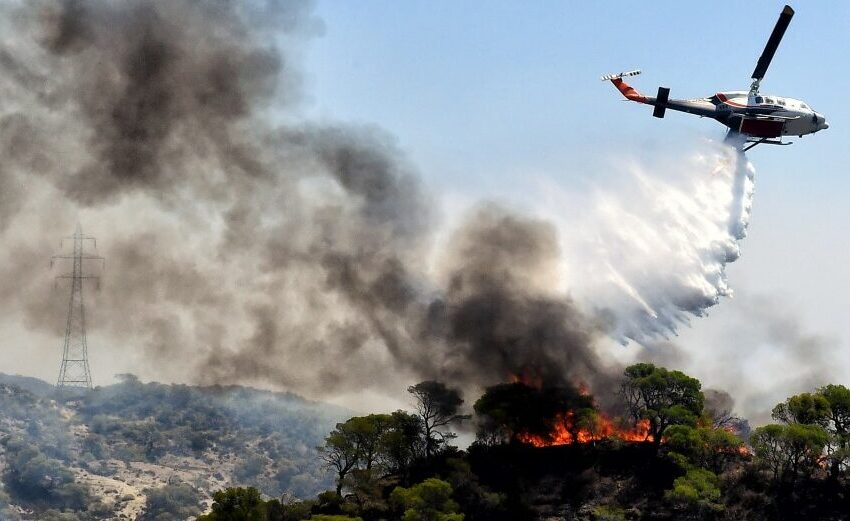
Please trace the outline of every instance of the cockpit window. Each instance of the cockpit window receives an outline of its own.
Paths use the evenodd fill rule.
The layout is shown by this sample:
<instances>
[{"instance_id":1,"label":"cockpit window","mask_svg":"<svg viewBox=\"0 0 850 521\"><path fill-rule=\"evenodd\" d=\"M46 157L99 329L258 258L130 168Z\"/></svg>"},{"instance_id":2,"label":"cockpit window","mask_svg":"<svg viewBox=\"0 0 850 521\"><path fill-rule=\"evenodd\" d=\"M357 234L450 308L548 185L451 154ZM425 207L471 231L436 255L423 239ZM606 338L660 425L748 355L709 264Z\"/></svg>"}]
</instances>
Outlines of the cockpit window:
<instances>
[{"instance_id":1,"label":"cockpit window","mask_svg":"<svg viewBox=\"0 0 850 521\"><path fill-rule=\"evenodd\" d=\"M779 105L784 106L786 105L785 101L781 99L778 99L777 101Z\"/></svg>"},{"instance_id":2,"label":"cockpit window","mask_svg":"<svg viewBox=\"0 0 850 521\"><path fill-rule=\"evenodd\" d=\"M801 107L804 109L809 109L809 108L805 103L801 103Z\"/></svg>"},{"instance_id":3,"label":"cockpit window","mask_svg":"<svg viewBox=\"0 0 850 521\"><path fill-rule=\"evenodd\" d=\"M765 98L765 103L769 104L773 104L774 103L773 99L769 98Z\"/></svg>"},{"instance_id":4,"label":"cockpit window","mask_svg":"<svg viewBox=\"0 0 850 521\"><path fill-rule=\"evenodd\" d=\"M755 101L756 101L757 104L761 104L764 103L764 98L760 97L756 97Z\"/></svg>"}]
</instances>

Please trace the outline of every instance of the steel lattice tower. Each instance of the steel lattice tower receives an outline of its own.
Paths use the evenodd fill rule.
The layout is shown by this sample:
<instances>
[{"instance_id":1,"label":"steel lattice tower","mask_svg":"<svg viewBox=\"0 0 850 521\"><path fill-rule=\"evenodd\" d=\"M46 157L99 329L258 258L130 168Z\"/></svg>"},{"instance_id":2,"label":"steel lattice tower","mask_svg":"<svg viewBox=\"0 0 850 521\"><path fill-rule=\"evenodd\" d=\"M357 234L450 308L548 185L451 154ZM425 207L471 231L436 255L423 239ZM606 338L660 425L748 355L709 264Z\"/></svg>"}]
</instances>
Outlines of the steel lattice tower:
<instances>
[{"instance_id":1,"label":"steel lattice tower","mask_svg":"<svg viewBox=\"0 0 850 521\"><path fill-rule=\"evenodd\" d=\"M51 267L57 259L68 260L72 262L73 266L71 273L60 275L55 279L69 279L71 283L71 288L64 341L63 355L57 382L57 388L92 388L92 383L88 358L85 319L85 310L83 298L83 281L87 279L99 280L99 276L84 273L83 268L84 261L91 260L104 261L103 257L85 254L84 245L86 241L91 241L96 250L96 243L95 238L83 235L79 223L73 236L64 238L73 242L73 255L56 255L51 258Z\"/></svg>"}]
</instances>

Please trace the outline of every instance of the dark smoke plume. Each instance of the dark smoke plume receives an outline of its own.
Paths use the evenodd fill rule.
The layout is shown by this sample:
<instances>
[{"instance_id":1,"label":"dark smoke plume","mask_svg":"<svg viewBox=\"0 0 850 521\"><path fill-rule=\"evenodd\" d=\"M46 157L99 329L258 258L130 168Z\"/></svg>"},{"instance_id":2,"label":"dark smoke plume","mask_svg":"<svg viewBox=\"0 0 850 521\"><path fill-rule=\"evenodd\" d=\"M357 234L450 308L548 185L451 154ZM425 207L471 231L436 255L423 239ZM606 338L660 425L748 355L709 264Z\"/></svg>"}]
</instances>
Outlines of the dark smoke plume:
<instances>
[{"instance_id":1,"label":"dark smoke plume","mask_svg":"<svg viewBox=\"0 0 850 521\"><path fill-rule=\"evenodd\" d=\"M32 329L59 335L64 305L50 300L42 262L79 217L88 231L98 236L108 264L100 293L91 294L91 357L114 357L117 372L133 370L153 379L268 385L320 395L370 387L386 390L419 378L446 378L461 386L492 384L524 372L554 384L566 379L597 383L608 374L592 347L601 327L581 314L568 298L554 291L559 250L553 226L487 204L472 214L433 261L435 220L432 202L390 137L374 128L293 123L301 86L297 65L301 44L322 30L306 1L43 0L4 4L0 66L0 209L7 252L0 261L0 279L27 282L2 285L4 315L20 317Z\"/></svg>"},{"instance_id":2,"label":"dark smoke plume","mask_svg":"<svg viewBox=\"0 0 850 521\"><path fill-rule=\"evenodd\" d=\"M557 262L560 257L556 231L550 223L517 216L489 205L477 211L456 234L451 244L446 289L443 297L430 305L427 333L433 338L448 342L446 361L458 361L446 368L466 382L471 378L481 385L492 380L493 375L510 375L537 380L544 384L557 385L565 380L588 383L605 375L605 369L592 347L600 329L579 312L570 301L552 290L558 278Z\"/></svg>"}]
</instances>

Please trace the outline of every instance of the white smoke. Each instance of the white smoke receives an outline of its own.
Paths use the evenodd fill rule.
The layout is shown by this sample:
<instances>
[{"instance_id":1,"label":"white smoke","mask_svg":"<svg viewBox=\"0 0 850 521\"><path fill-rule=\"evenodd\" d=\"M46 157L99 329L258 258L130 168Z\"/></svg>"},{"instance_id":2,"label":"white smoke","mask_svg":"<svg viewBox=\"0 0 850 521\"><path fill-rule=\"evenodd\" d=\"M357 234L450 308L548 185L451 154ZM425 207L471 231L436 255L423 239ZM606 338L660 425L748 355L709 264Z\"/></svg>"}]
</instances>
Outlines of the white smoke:
<instances>
[{"instance_id":1,"label":"white smoke","mask_svg":"<svg viewBox=\"0 0 850 521\"><path fill-rule=\"evenodd\" d=\"M657 159L618 161L615 166L614 184L606 187L597 187L589 198L547 187L547 216L558 221L565 254L565 286L585 309L605 319L613 337L624 342L630 339L641 341L672 334L693 316L702 316L723 297L733 295L724 268L740 256L739 241L745 237L751 212L754 187L754 169L742 153L728 145L705 141L695 149L668 162Z\"/></svg>"}]
</instances>

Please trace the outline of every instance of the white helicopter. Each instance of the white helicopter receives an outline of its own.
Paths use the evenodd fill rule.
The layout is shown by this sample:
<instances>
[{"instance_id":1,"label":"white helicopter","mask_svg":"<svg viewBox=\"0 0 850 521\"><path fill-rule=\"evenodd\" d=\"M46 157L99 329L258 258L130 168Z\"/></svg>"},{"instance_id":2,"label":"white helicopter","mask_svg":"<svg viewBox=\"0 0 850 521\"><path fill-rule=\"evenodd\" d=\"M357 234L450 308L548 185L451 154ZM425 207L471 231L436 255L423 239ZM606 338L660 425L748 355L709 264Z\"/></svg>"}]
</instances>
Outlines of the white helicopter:
<instances>
[{"instance_id":1,"label":"white helicopter","mask_svg":"<svg viewBox=\"0 0 850 521\"><path fill-rule=\"evenodd\" d=\"M742 136L743 150L748 150L759 144L788 145L792 143L782 141L783 136L802 136L830 128L824 116L811 109L805 102L791 98L759 94L759 85L795 12L790 6L785 5L752 74L752 83L749 91L736 91L718 92L710 97L687 100L669 99L670 88L659 87L656 98L644 96L624 82L623 77L640 75L640 70L636 70L603 76L602 81L610 81L629 100L654 106L653 116L663 118L667 109L685 112L715 119L729 128L727 139Z\"/></svg>"}]
</instances>

